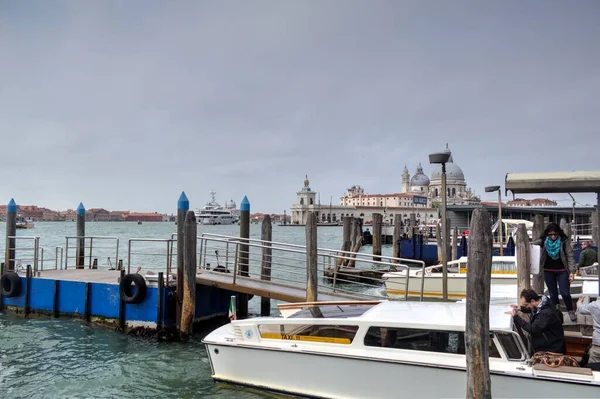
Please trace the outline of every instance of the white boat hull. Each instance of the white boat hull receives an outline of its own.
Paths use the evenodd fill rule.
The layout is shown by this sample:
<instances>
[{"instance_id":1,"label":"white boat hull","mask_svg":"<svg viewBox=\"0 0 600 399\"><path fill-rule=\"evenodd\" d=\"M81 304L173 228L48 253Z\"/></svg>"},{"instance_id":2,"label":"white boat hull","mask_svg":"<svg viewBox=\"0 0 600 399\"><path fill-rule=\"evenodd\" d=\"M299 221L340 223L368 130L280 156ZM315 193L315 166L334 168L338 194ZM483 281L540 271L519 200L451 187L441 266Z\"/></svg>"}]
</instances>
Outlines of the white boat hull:
<instances>
[{"instance_id":1,"label":"white boat hull","mask_svg":"<svg viewBox=\"0 0 600 399\"><path fill-rule=\"evenodd\" d=\"M364 350L350 350L345 354L330 354L282 350L278 348L251 348L206 343L206 348L211 362L214 380L244 385L289 394L323 398L381 398L388 399L394 397L417 398L465 397L466 385L466 373L464 366L455 368L436 367L429 364L404 364L390 360L367 358ZM492 397L560 398L575 397L579 398L598 397L600 386L587 383L554 381L531 375L491 374ZM514 362L514 368L523 366L518 362Z\"/></svg>"}]
</instances>

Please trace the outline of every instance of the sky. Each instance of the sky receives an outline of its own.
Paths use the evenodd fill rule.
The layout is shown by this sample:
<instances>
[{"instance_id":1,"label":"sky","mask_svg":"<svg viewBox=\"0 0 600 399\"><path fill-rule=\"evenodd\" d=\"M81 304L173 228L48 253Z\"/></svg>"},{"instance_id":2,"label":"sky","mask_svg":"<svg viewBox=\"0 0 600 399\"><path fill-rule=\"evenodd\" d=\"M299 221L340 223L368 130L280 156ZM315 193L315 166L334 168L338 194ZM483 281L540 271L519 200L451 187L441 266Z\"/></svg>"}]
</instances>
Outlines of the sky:
<instances>
[{"instance_id":1,"label":"sky","mask_svg":"<svg viewBox=\"0 0 600 399\"><path fill-rule=\"evenodd\" d=\"M284 213L294 202L307 174L312 189L320 193L321 202L338 201L348 187L358 183L370 194L400 192L402 170L406 163L412 175L420 161L428 175L433 171L427 154L443 150L447 142L470 187L485 200L494 200L497 194L484 192L484 186L502 184L507 172L597 170L600 145L600 2L595 0L561 1L324 0L286 1L32 1L2 0L0 6L0 138L2 142L2 178L0 182L0 201L37 205L60 210L77 207L80 201L88 208L173 213L182 190L186 192L192 208L202 207L214 189L220 202L248 197L252 212ZM577 194L578 203L595 203L595 195ZM572 200L566 195L548 196L569 207Z\"/></svg>"}]
</instances>

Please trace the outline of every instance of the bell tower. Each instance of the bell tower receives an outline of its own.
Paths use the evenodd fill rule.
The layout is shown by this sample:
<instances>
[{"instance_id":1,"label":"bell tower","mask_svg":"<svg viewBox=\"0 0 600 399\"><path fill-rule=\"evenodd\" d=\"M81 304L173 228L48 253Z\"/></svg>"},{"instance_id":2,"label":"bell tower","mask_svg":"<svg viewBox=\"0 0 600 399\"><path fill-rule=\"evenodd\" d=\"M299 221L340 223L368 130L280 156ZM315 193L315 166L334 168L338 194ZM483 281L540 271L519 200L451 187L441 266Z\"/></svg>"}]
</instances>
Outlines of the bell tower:
<instances>
[{"instance_id":1,"label":"bell tower","mask_svg":"<svg viewBox=\"0 0 600 399\"><path fill-rule=\"evenodd\" d=\"M402 175L402 187L401 192L404 193L408 193L410 189L410 175L407 167L405 164Z\"/></svg>"}]
</instances>

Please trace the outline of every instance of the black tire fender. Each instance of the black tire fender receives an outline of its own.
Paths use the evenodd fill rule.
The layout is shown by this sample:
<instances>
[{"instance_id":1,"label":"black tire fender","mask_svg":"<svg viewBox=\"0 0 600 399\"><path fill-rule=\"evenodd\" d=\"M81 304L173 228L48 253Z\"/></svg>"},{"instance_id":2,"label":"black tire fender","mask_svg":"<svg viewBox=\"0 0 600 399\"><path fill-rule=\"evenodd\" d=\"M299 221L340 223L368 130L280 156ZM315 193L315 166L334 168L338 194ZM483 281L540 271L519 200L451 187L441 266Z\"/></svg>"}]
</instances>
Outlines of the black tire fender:
<instances>
[{"instance_id":1,"label":"black tire fender","mask_svg":"<svg viewBox=\"0 0 600 399\"><path fill-rule=\"evenodd\" d=\"M5 273L0 280L1 291L3 296L8 298L15 297L19 295L21 291L21 280L18 274L15 272L10 271Z\"/></svg>"},{"instance_id":2,"label":"black tire fender","mask_svg":"<svg viewBox=\"0 0 600 399\"><path fill-rule=\"evenodd\" d=\"M143 276L137 273L132 273L124 276L120 283L120 295L124 302L130 304L134 304L142 302L145 298L147 290L146 282ZM134 293L133 286L135 286L135 291Z\"/></svg>"}]
</instances>

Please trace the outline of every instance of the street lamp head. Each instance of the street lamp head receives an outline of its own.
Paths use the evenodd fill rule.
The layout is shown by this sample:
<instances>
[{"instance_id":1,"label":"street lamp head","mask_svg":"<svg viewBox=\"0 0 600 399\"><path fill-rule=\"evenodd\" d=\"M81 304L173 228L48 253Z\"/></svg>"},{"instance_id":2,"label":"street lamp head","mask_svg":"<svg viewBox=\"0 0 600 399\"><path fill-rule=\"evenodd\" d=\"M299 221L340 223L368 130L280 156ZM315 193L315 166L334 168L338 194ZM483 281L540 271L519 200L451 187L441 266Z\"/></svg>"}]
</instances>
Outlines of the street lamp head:
<instances>
[{"instance_id":1,"label":"street lamp head","mask_svg":"<svg viewBox=\"0 0 600 399\"><path fill-rule=\"evenodd\" d=\"M429 155L429 160L430 164L444 164L448 163L450 158L451 154L447 152L442 152L438 153L433 153Z\"/></svg>"},{"instance_id":2,"label":"street lamp head","mask_svg":"<svg viewBox=\"0 0 600 399\"><path fill-rule=\"evenodd\" d=\"M499 191L501 187L499 186L488 186L486 187L485 188L485 192L492 192Z\"/></svg>"}]
</instances>

